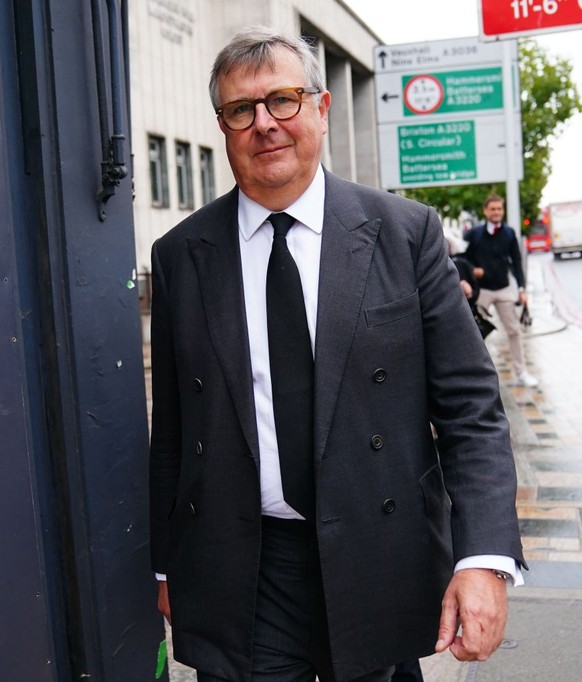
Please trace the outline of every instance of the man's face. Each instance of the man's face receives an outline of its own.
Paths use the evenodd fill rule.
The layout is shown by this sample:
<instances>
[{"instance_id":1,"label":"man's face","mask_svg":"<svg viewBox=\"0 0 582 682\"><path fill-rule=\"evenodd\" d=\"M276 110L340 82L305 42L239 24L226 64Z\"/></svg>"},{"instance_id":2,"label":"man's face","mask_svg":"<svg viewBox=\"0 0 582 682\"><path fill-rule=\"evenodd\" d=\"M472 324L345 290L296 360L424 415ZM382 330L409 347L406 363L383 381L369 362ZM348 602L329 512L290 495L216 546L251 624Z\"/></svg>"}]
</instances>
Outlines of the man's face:
<instances>
[{"instance_id":1,"label":"man's face","mask_svg":"<svg viewBox=\"0 0 582 682\"><path fill-rule=\"evenodd\" d=\"M310 184L318 167L323 145L323 136L327 131L327 113L330 102L329 92L323 92L317 105L317 95L304 94L301 109L298 115L290 119L280 121L272 117L262 103L257 105L255 120L251 127L242 131L233 131L227 128L219 116L218 121L226 139L226 150L233 173L239 186L248 197L272 210L282 210L298 198ZM220 104L237 100L262 98L277 90L292 87L311 87L312 83L306 83L299 58L286 48L280 47L275 52L275 67L273 71L267 66L257 71L238 68L221 77L219 81Z\"/></svg>"},{"instance_id":2,"label":"man's face","mask_svg":"<svg viewBox=\"0 0 582 682\"><path fill-rule=\"evenodd\" d=\"M499 201L491 201L483 210L484 215L487 220L493 223L499 223L503 220L504 212L504 206L503 202Z\"/></svg>"}]
</instances>

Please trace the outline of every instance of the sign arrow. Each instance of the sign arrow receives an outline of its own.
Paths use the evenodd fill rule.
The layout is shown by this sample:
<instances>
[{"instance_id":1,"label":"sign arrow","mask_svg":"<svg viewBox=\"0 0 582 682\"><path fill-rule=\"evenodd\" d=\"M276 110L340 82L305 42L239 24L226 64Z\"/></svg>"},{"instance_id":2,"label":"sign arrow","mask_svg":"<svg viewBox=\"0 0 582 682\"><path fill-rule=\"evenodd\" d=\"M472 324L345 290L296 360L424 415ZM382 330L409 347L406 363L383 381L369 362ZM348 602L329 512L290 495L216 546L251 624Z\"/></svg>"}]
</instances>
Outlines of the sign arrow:
<instances>
[{"instance_id":1,"label":"sign arrow","mask_svg":"<svg viewBox=\"0 0 582 682\"><path fill-rule=\"evenodd\" d=\"M384 93L381 97L381 98L386 104L391 99L398 99L400 95L396 94L392 94Z\"/></svg>"},{"instance_id":2,"label":"sign arrow","mask_svg":"<svg viewBox=\"0 0 582 682\"><path fill-rule=\"evenodd\" d=\"M387 54L384 50L378 54L379 59L380 57L381 64L381 68L384 69L385 67L385 60L388 55Z\"/></svg>"}]
</instances>

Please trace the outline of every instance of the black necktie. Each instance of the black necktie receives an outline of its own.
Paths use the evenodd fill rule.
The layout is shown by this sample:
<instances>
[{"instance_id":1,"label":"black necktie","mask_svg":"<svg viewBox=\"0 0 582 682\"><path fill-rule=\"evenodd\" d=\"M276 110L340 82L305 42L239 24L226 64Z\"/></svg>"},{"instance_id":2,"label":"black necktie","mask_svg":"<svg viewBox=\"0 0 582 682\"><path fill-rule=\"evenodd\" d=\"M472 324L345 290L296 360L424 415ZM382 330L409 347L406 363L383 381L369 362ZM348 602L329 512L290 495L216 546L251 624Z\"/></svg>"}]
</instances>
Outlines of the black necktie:
<instances>
[{"instance_id":1,"label":"black necktie","mask_svg":"<svg viewBox=\"0 0 582 682\"><path fill-rule=\"evenodd\" d=\"M286 234L295 220L286 213L270 214L268 219L274 229L272 249L267 272L267 315L269 350L275 423L284 498L287 503L306 518L312 519L314 506L314 483L312 450L313 430L313 383L314 365L300 276L296 264L287 247Z\"/></svg>"}]
</instances>

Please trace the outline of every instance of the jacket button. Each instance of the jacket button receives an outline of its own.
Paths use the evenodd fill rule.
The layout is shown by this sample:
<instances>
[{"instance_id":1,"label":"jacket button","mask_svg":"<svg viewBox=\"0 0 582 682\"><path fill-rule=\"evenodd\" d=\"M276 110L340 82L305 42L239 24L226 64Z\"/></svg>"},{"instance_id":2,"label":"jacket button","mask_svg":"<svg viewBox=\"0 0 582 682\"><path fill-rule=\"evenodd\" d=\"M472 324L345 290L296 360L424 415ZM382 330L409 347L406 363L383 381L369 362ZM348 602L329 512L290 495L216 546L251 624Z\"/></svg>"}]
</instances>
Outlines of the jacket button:
<instances>
[{"instance_id":1,"label":"jacket button","mask_svg":"<svg viewBox=\"0 0 582 682\"><path fill-rule=\"evenodd\" d=\"M202 455L203 451L203 447L201 442L197 440L196 445L196 454L200 456Z\"/></svg>"},{"instance_id":2,"label":"jacket button","mask_svg":"<svg viewBox=\"0 0 582 682\"><path fill-rule=\"evenodd\" d=\"M192 383L193 387L196 392L201 392L203 387L202 381L198 378L194 378Z\"/></svg>"},{"instance_id":3,"label":"jacket button","mask_svg":"<svg viewBox=\"0 0 582 682\"><path fill-rule=\"evenodd\" d=\"M387 374L385 369L381 368L379 368L374 371L374 373L373 377L375 382L380 383L384 382L386 378Z\"/></svg>"},{"instance_id":4,"label":"jacket button","mask_svg":"<svg viewBox=\"0 0 582 682\"><path fill-rule=\"evenodd\" d=\"M370 443L372 448L375 450L379 450L383 447L384 443L384 439L379 435L374 435L371 439Z\"/></svg>"},{"instance_id":5,"label":"jacket button","mask_svg":"<svg viewBox=\"0 0 582 682\"><path fill-rule=\"evenodd\" d=\"M192 517L196 515L196 510L194 505L191 501L189 504L189 505Z\"/></svg>"},{"instance_id":6,"label":"jacket button","mask_svg":"<svg viewBox=\"0 0 582 682\"><path fill-rule=\"evenodd\" d=\"M390 498L385 500L382 506L384 513L388 514L392 513L395 509L395 503L393 499Z\"/></svg>"}]
</instances>

